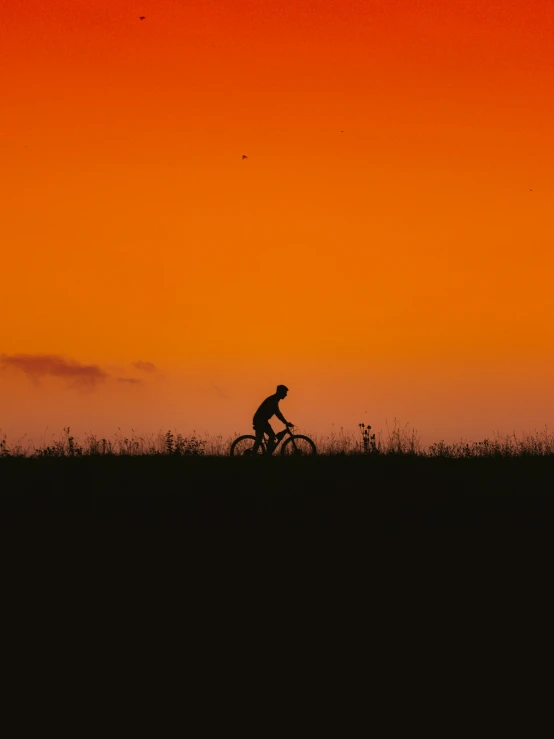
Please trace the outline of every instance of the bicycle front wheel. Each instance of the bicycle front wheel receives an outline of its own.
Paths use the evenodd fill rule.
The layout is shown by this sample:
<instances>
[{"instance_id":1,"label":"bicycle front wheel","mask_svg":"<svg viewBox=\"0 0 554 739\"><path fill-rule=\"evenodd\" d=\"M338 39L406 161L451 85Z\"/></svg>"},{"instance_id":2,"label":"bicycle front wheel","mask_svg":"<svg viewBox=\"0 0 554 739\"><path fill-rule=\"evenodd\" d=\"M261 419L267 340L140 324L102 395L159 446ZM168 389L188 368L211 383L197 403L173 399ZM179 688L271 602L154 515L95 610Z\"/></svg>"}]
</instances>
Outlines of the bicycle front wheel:
<instances>
[{"instance_id":1,"label":"bicycle front wheel","mask_svg":"<svg viewBox=\"0 0 554 739\"><path fill-rule=\"evenodd\" d=\"M318 454L314 442L309 437L301 435L292 435L284 441L281 450L281 454L285 456L312 456Z\"/></svg>"},{"instance_id":2,"label":"bicycle front wheel","mask_svg":"<svg viewBox=\"0 0 554 739\"><path fill-rule=\"evenodd\" d=\"M254 435L243 435L234 440L230 449L230 456L253 456L253 449L256 438ZM265 448L263 441L259 446L257 454L264 454Z\"/></svg>"}]
</instances>

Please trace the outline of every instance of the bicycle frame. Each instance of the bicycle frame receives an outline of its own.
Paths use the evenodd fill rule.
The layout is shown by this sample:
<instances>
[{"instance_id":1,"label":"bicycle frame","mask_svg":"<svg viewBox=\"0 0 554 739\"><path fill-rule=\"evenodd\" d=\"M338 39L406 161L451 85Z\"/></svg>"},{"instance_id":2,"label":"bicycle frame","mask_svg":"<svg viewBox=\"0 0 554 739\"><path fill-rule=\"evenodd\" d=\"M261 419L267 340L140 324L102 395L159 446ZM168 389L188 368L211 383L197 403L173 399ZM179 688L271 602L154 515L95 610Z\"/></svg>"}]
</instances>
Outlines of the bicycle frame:
<instances>
[{"instance_id":1,"label":"bicycle frame","mask_svg":"<svg viewBox=\"0 0 554 739\"><path fill-rule=\"evenodd\" d=\"M285 429L275 434L277 441L271 453L273 454L286 436L287 435L294 436L293 432L290 426L287 426ZM265 454L268 454L267 448L268 450L269 437L264 433ZM296 444L293 438L292 443L296 450Z\"/></svg>"}]
</instances>

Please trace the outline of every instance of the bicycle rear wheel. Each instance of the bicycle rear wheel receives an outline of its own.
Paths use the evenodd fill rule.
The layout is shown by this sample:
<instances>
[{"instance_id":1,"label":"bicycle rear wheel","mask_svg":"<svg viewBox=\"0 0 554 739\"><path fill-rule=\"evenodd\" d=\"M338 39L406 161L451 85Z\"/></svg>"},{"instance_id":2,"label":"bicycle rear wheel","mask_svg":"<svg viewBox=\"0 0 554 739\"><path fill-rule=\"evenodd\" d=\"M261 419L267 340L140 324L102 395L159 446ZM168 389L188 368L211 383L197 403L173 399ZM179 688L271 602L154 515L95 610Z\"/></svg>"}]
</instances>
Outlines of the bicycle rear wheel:
<instances>
[{"instance_id":1,"label":"bicycle rear wheel","mask_svg":"<svg viewBox=\"0 0 554 739\"><path fill-rule=\"evenodd\" d=\"M234 440L230 449L230 456L253 456L253 449L256 438L254 435L243 435ZM265 453L265 446L262 440L257 452L258 455Z\"/></svg>"},{"instance_id":2,"label":"bicycle rear wheel","mask_svg":"<svg viewBox=\"0 0 554 739\"><path fill-rule=\"evenodd\" d=\"M301 435L293 435L284 441L281 450L281 454L285 456L312 456L318 454L314 442L309 437Z\"/></svg>"}]
</instances>

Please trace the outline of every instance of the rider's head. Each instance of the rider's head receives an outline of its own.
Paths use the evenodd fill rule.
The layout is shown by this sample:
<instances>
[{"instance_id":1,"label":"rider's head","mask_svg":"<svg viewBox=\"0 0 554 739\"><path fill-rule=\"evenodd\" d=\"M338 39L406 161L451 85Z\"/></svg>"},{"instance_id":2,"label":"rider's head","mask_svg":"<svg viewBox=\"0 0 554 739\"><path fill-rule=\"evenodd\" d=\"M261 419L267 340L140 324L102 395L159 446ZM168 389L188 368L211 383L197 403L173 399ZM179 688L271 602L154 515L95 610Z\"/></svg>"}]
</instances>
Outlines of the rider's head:
<instances>
[{"instance_id":1,"label":"rider's head","mask_svg":"<svg viewBox=\"0 0 554 739\"><path fill-rule=\"evenodd\" d=\"M278 385L277 388L277 396L281 399L285 398L288 392L288 388L286 386L282 385Z\"/></svg>"}]
</instances>

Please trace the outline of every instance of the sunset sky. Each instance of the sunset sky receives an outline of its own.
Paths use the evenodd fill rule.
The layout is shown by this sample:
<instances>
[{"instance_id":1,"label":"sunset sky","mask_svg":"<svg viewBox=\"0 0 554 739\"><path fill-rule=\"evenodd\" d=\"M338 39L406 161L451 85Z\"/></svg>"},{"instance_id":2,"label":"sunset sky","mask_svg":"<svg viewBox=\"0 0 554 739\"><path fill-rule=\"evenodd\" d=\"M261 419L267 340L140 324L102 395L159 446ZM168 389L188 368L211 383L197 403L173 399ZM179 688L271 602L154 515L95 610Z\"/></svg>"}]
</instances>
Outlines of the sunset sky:
<instances>
[{"instance_id":1,"label":"sunset sky","mask_svg":"<svg viewBox=\"0 0 554 739\"><path fill-rule=\"evenodd\" d=\"M553 428L554 299L554 2L548 0L27 0L0 0L0 235L2 315L0 322L0 430L13 440L26 434L40 441L68 425L78 434L175 428L183 433L249 433L255 407L282 382L291 389L281 409L306 434L356 428L361 421L383 430L395 419L416 429L425 443Z\"/></svg>"}]
</instances>

